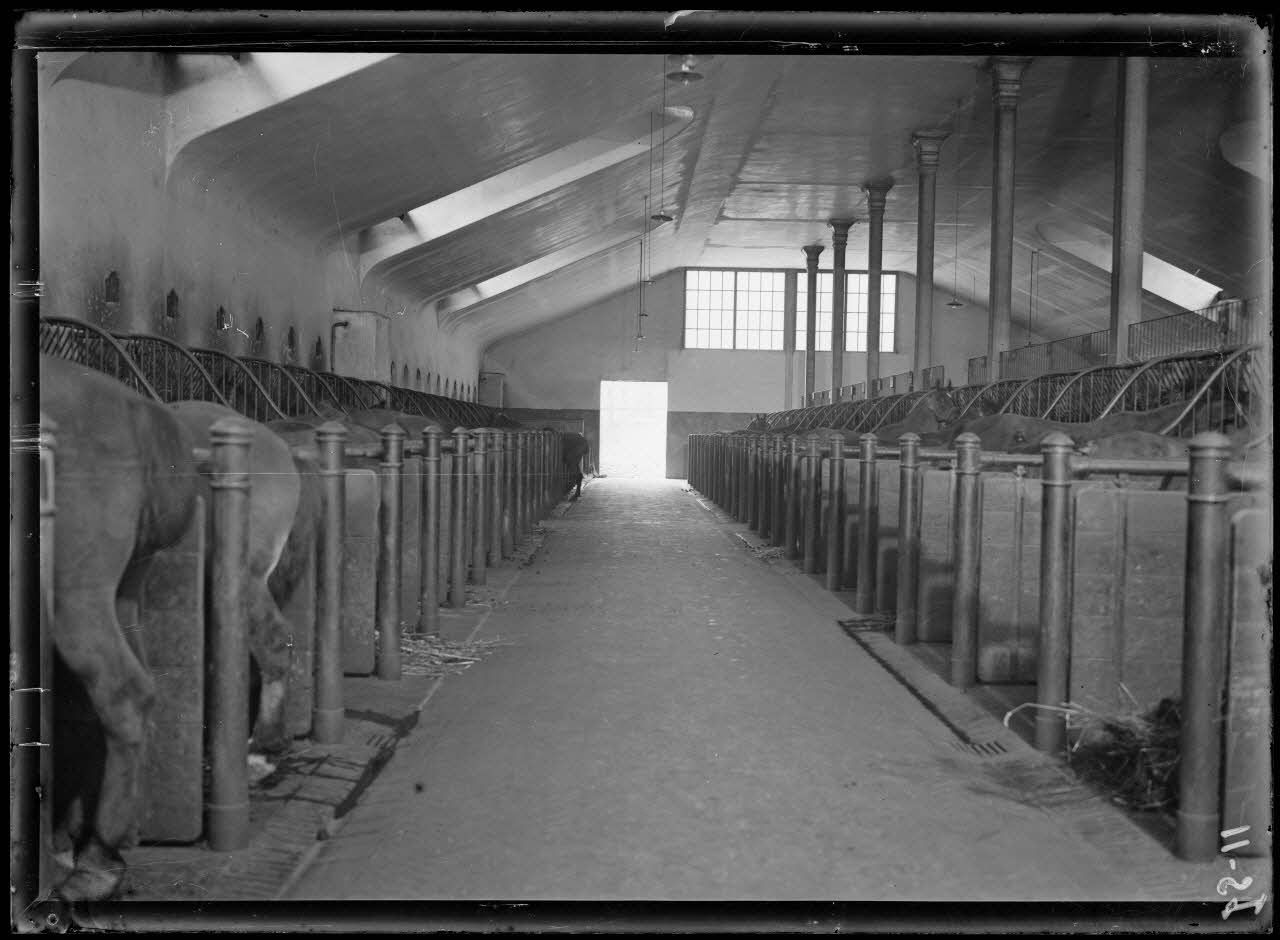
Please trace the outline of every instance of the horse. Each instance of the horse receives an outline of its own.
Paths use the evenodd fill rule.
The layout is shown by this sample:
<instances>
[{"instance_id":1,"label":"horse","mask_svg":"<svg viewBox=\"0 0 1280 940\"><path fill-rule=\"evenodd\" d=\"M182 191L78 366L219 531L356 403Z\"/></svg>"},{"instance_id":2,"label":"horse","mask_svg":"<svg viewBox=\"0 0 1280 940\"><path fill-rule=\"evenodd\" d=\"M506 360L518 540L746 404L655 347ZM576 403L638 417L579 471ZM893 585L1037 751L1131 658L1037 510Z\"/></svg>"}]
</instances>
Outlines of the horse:
<instances>
[{"instance_id":1,"label":"horse","mask_svg":"<svg viewBox=\"0 0 1280 940\"><path fill-rule=\"evenodd\" d=\"M102 727L102 770L55 776L55 845L70 843L70 871L56 890L66 900L102 900L117 892L125 867L120 851L137 844L139 815L139 783L155 686L138 629L125 630L117 616L117 598L136 603L154 553L178 543L197 521L200 487L193 454L194 438L170 408L141 396L114 378L57 357L40 356L40 406L57 425L55 476L58 506L55 518L53 644L61 671L75 680L75 689L58 683L53 708L83 694Z\"/></svg>"},{"instance_id":2,"label":"horse","mask_svg":"<svg viewBox=\"0 0 1280 940\"><path fill-rule=\"evenodd\" d=\"M246 586L249 612L250 646L262 683L251 740L251 750L266 753L282 751L289 743L283 715L295 628L283 616L268 581L279 564L299 516L303 482L288 443L269 428L219 404L200 401L175 402L169 406L200 447L209 447L209 427L220 419L232 419L248 427L253 435L249 455L250 489L248 579ZM312 503L294 538L291 554L308 554L310 545L301 543L314 538L319 513ZM210 467L202 463L198 468L205 487ZM287 593L288 586L277 579L277 593Z\"/></svg>"},{"instance_id":3,"label":"horse","mask_svg":"<svg viewBox=\"0 0 1280 940\"><path fill-rule=\"evenodd\" d=\"M572 499L577 500L580 496L582 483L584 478L582 470L582 460L590 452L590 444L584 436L576 432L561 432L561 450L564 469L570 480L570 488L574 489Z\"/></svg>"}]
</instances>

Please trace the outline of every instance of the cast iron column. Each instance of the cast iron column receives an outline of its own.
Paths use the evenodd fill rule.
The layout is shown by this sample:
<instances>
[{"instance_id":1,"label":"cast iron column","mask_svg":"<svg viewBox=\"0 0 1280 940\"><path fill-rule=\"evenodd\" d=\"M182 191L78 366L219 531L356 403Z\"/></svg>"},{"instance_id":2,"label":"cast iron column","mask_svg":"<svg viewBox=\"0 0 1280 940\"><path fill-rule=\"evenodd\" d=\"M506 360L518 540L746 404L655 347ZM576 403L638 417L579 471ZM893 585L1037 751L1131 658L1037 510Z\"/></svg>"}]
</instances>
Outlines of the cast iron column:
<instances>
[{"instance_id":1,"label":"cast iron column","mask_svg":"<svg viewBox=\"0 0 1280 940\"><path fill-rule=\"evenodd\" d=\"M845 349L846 290L845 281L845 255L849 230L855 221L851 220L831 220L830 224L833 230L833 283L831 401L834 404L840 400L840 389L843 383L843 356Z\"/></svg>"},{"instance_id":2,"label":"cast iron column","mask_svg":"<svg viewBox=\"0 0 1280 940\"><path fill-rule=\"evenodd\" d=\"M994 142L995 153L992 193L992 210L989 296L988 381L999 378L999 353L1009 347L1011 307L1016 109L1021 75L1029 60L1025 57L994 57L992 62L993 96L996 111Z\"/></svg>"},{"instance_id":3,"label":"cast iron column","mask_svg":"<svg viewBox=\"0 0 1280 940\"><path fill-rule=\"evenodd\" d=\"M933 364L932 343L933 297L935 258L936 196L936 179L941 143L949 135L943 131L920 131L913 135L913 143L916 153L919 178L918 187L918 210L916 272L915 346L913 360L913 368L916 388L923 388L923 371Z\"/></svg>"},{"instance_id":4,"label":"cast iron column","mask_svg":"<svg viewBox=\"0 0 1280 940\"><path fill-rule=\"evenodd\" d=\"M1143 222L1147 160L1146 150L1148 121L1148 60L1142 57L1125 57L1119 64L1116 124L1118 149L1115 166L1110 322L1113 363L1122 363L1128 360L1128 326L1141 320L1144 227Z\"/></svg>"},{"instance_id":5,"label":"cast iron column","mask_svg":"<svg viewBox=\"0 0 1280 940\"><path fill-rule=\"evenodd\" d=\"M803 248L806 258L808 307L806 319L805 387L804 398L800 406L810 408L815 390L816 350L817 285L819 256L824 249L822 245L811 245Z\"/></svg>"},{"instance_id":6,"label":"cast iron column","mask_svg":"<svg viewBox=\"0 0 1280 940\"><path fill-rule=\"evenodd\" d=\"M784 275L784 325L783 330L784 378L783 409L787 411L793 410L795 358L797 291L795 271L787 271Z\"/></svg>"},{"instance_id":7,"label":"cast iron column","mask_svg":"<svg viewBox=\"0 0 1280 940\"><path fill-rule=\"evenodd\" d=\"M889 189L893 186L893 180L883 180L865 184L864 189L867 195L869 211L867 311L866 354L866 386L868 399L876 397L878 393L877 387L880 375L880 326L881 284L884 212Z\"/></svg>"}]
</instances>

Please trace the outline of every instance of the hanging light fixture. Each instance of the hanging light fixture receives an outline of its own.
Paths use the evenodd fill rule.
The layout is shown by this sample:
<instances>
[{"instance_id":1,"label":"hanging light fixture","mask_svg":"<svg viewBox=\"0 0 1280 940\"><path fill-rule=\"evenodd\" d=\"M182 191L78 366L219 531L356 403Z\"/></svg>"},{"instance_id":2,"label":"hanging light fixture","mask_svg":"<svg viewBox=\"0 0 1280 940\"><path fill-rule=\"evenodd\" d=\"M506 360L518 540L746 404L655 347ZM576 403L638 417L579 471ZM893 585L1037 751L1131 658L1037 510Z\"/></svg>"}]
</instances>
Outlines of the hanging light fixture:
<instances>
[{"instance_id":1,"label":"hanging light fixture","mask_svg":"<svg viewBox=\"0 0 1280 940\"><path fill-rule=\"evenodd\" d=\"M694 82L702 80L703 76L696 71L696 57L691 54L686 54L680 58L679 68L665 74L668 80L684 85L688 85Z\"/></svg>"},{"instance_id":2,"label":"hanging light fixture","mask_svg":"<svg viewBox=\"0 0 1280 940\"><path fill-rule=\"evenodd\" d=\"M951 300L945 304L950 308L957 309L964 306L964 302L960 301L957 296L958 286L958 220L959 188L957 183L956 189L955 212L953 223L954 238L953 259L953 295Z\"/></svg>"},{"instance_id":3,"label":"hanging light fixture","mask_svg":"<svg viewBox=\"0 0 1280 940\"><path fill-rule=\"evenodd\" d=\"M660 210L649 217L653 221L659 224L664 224L673 220L672 216L665 213L665 130L667 117L666 112L666 84L665 81L662 85L662 110L660 114L659 131L661 135L660 144L659 174L659 190ZM651 120L651 156L652 154L652 118ZM652 173L649 181L652 188Z\"/></svg>"}]
</instances>

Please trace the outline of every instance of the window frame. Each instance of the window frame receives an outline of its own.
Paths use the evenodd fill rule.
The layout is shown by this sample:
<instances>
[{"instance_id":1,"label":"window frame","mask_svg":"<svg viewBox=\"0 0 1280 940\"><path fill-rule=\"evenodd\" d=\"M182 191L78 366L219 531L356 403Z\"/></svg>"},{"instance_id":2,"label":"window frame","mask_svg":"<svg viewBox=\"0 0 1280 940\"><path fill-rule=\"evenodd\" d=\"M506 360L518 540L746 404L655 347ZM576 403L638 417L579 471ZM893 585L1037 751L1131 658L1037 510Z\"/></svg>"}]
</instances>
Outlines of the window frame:
<instances>
[{"instance_id":1,"label":"window frame","mask_svg":"<svg viewBox=\"0 0 1280 940\"><path fill-rule=\"evenodd\" d=\"M737 345L739 328L738 287L737 274L782 274L784 279L783 296L784 312L786 303L786 275L794 272L795 352L804 352L804 329L807 312L802 305L802 296L807 303L807 268L718 268L694 266L684 268L683 317L680 348L713 352L786 352L785 311L783 326L783 347L779 349L754 349ZM689 326L689 273L702 271L734 274L734 306L731 326L727 328L733 345L723 346L688 345L689 330L699 328ZM890 346L880 346L879 352L887 354L899 354L900 324L899 320L900 278L901 271L891 269L881 271L882 317L885 290L884 279L893 278L894 319ZM855 311L847 309L847 301L850 294L846 283L846 311L845 352L865 354L866 349L849 348L851 337L858 335L851 328L850 318L866 311ZM858 274L869 278L870 271L865 270L845 269L846 280ZM834 275L832 269L819 269L818 274ZM829 354L831 350L820 349L816 352ZM886 331L881 329L882 344Z\"/></svg>"},{"instance_id":2,"label":"window frame","mask_svg":"<svg viewBox=\"0 0 1280 940\"><path fill-rule=\"evenodd\" d=\"M894 300L894 326L891 334L892 342L890 347L880 346L879 353L894 354L899 353L899 319L898 302L900 298L900 271L893 269L881 271L882 282L881 287L882 308L881 313L883 317L884 279L891 276L894 280L893 292ZM801 345L805 337L804 327L807 310L802 308L800 299L803 294L807 305L807 270L802 270L796 284L796 352L806 352L805 347ZM848 309L848 299L850 295L847 281L851 276L862 275L869 278L869 271L864 270L846 269L846 308L845 353L866 354L865 343L862 349L849 348L850 338L856 333L850 329L850 319L860 313L865 316L866 311L856 311ZM818 275L832 275L832 282L834 287L834 272L830 269L818 269ZM817 349L819 353L831 353L831 349ZM882 344L885 331L881 329ZM819 336L825 335L820 331ZM829 329L825 334L829 336Z\"/></svg>"},{"instance_id":3,"label":"window frame","mask_svg":"<svg viewBox=\"0 0 1280 940\"><path fill-rule=\"evenodd\" d=\"M786 311L787 274L796 269L788 268L720 268L695 266L684 268L683 317L680 348L712 352L786 352ZM732 324L728 329L733 344L726 346L692 346L688 344L689 322L689 273L701 271L719 273L732 273L734 277L733 296L734 300ZM783 296L782 325L777 332L782 335L782 348L754 348L738 345L739 320L738 291L738 274L766 274L782 276L782 287L779 292ZM774 333L773 329L761 332ZM751 327L741 327L747 331Z\"/></svg>"}]
</instances>

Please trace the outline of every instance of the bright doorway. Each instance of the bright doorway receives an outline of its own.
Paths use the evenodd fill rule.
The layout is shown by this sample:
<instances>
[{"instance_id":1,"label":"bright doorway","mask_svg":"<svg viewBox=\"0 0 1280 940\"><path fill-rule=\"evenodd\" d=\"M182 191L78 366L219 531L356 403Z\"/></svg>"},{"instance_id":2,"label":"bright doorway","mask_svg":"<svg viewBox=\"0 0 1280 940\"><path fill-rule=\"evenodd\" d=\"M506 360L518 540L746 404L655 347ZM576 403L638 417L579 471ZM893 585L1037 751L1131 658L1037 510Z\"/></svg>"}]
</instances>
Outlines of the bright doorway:
<instances>
[{"instance_id":1,"label":"bright doorway","mask_svg":"<svg viewBox=\"0 0 1280 940\"><path fill-rule=\"evenodd\" d=\"M602 474L629 477L666 478L666 450L668 390L666 382L620 381L606 380L601 382L600 401L600 470Z\"/></svg>"}]
</instances>

